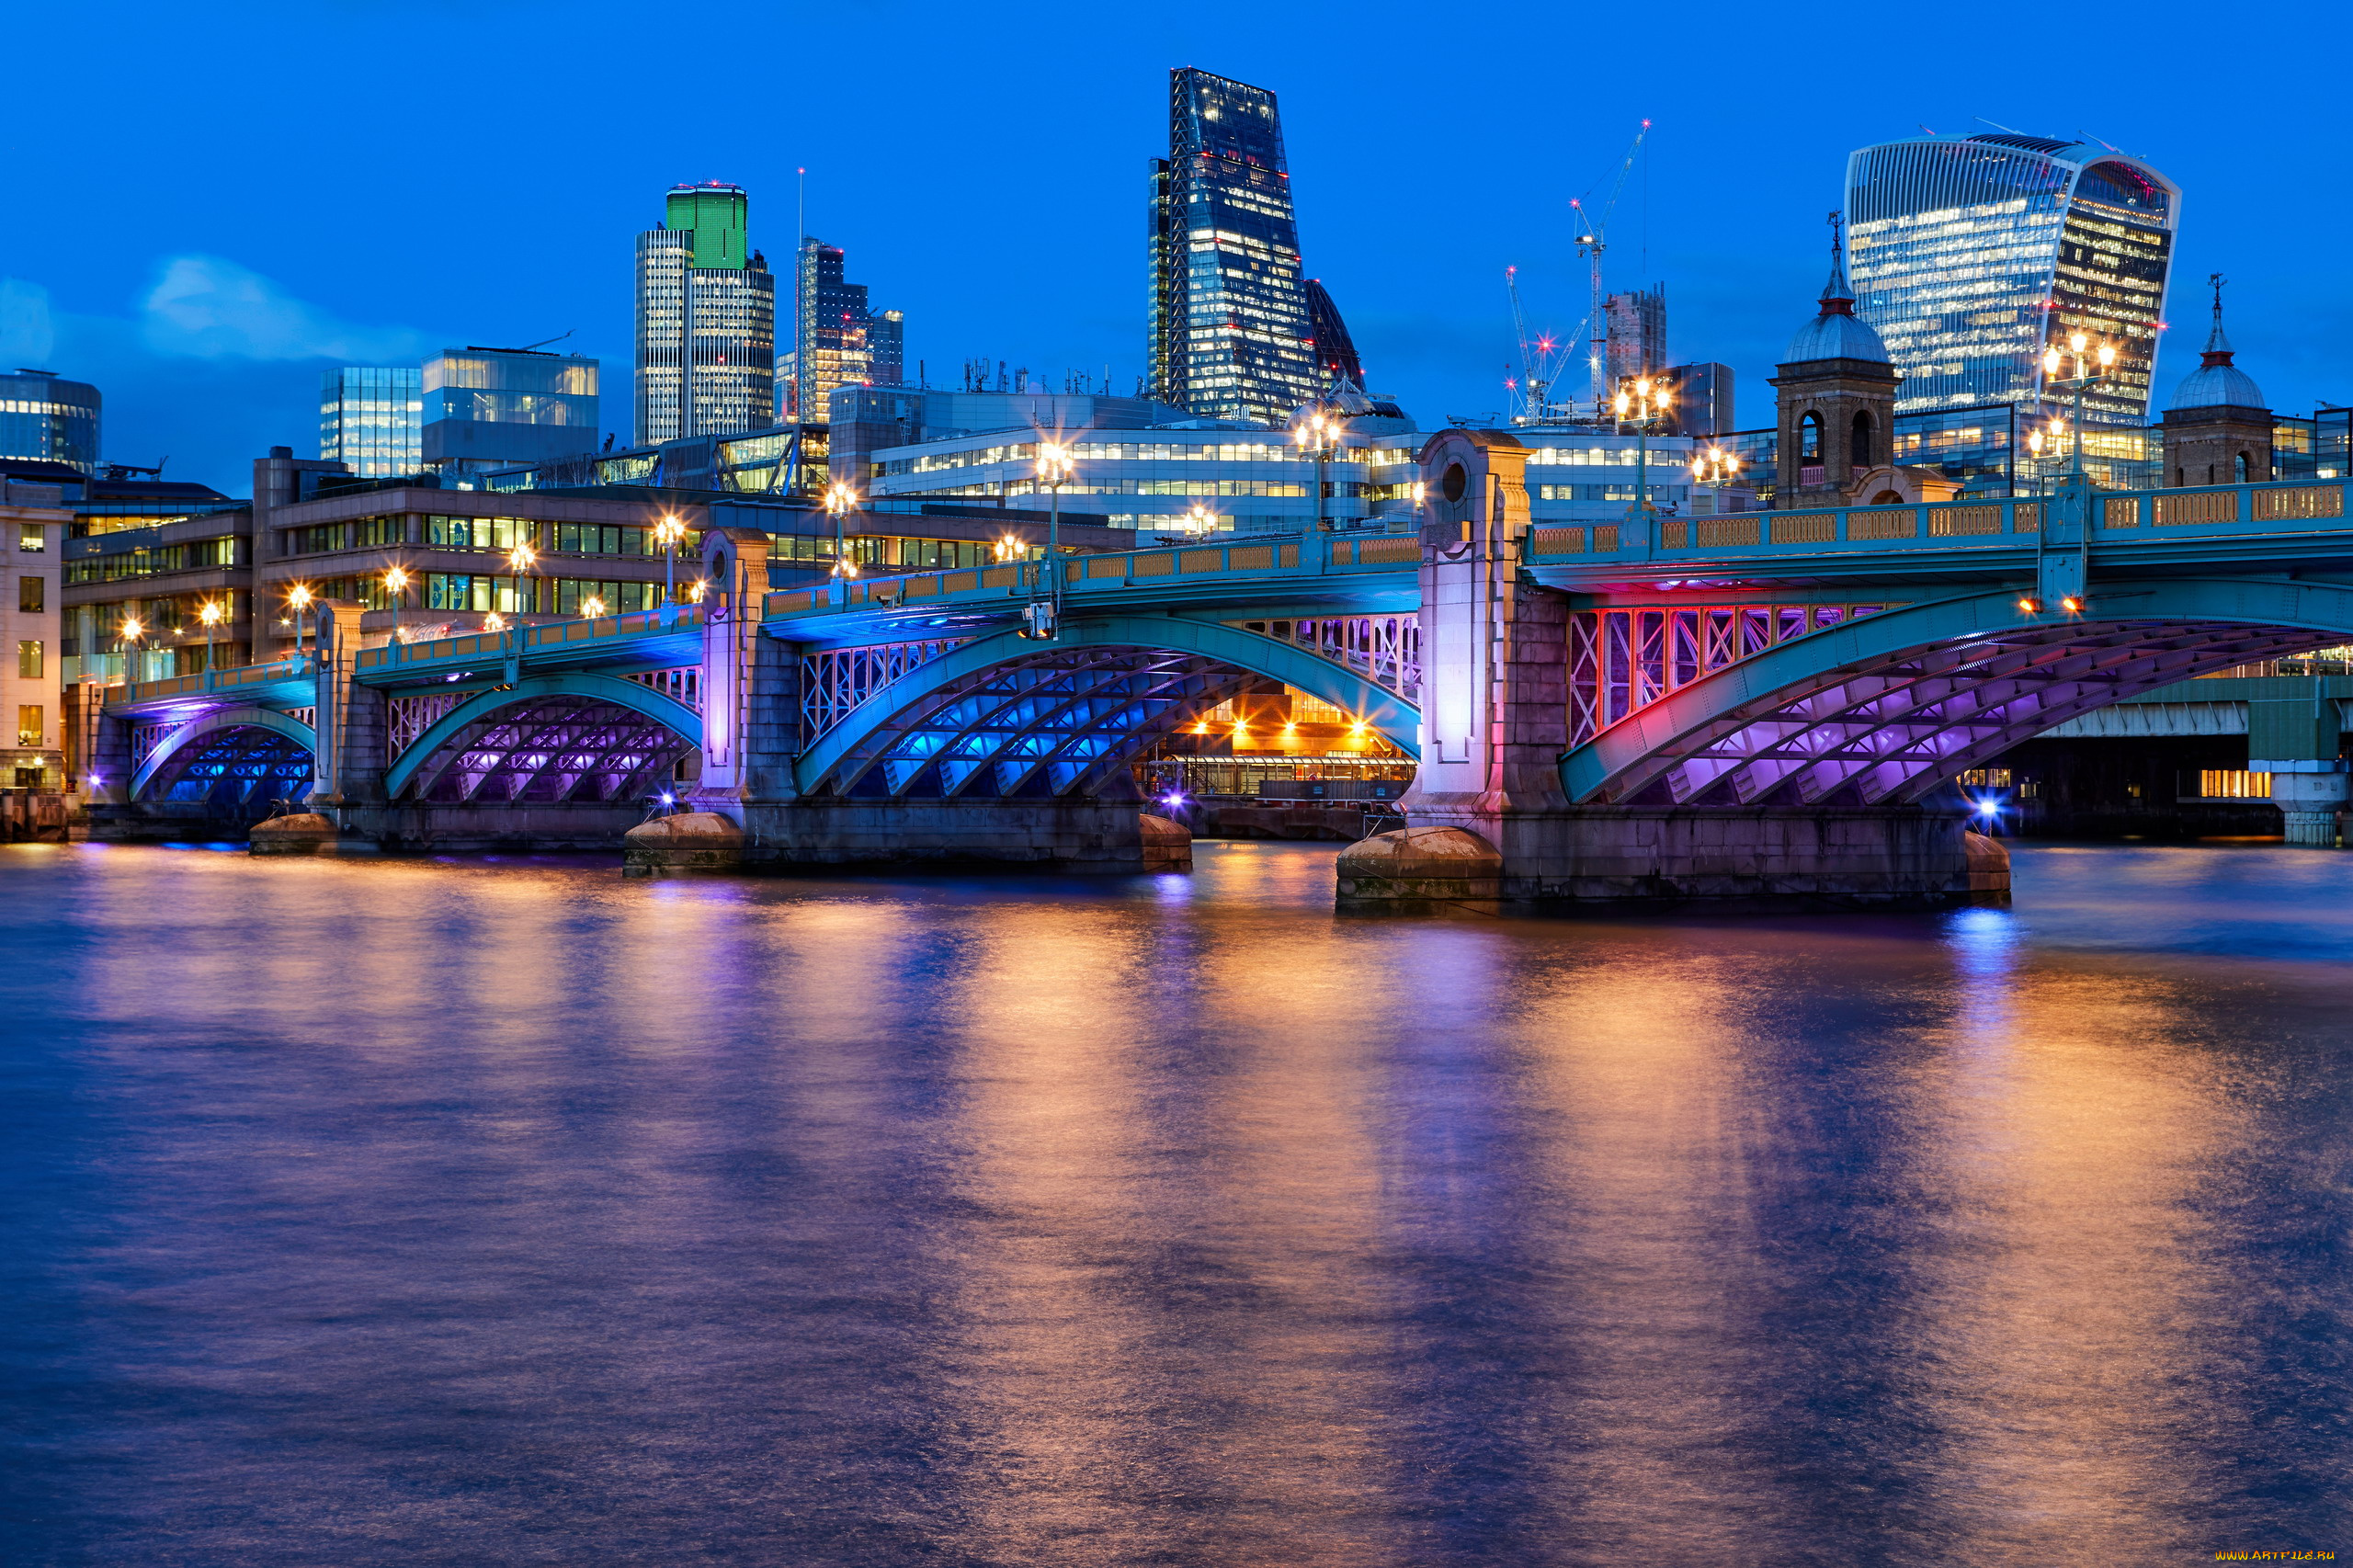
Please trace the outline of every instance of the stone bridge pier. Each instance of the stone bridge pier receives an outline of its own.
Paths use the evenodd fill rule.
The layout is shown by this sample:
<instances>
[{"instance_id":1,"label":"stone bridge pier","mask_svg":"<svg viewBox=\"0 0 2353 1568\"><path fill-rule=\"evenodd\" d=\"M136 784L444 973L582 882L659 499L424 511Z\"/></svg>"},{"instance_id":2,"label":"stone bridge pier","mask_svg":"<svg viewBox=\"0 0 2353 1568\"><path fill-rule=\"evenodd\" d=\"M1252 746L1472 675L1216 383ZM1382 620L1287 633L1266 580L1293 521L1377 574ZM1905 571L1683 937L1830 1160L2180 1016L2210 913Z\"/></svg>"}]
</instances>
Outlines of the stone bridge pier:
<instances>
[{"instance_id":1,"label":"stone bridge pier","mask_svg":"<svg viewBox=\"0 0 2353 1568\"><path fill-rule=\"evenodd\" d=\"M1572 594L1540 585L1525 567L1531 523L1525 481L1526 449L1507 433L1453 429L1431 438L1421 458L1429 515L1421 528L1420 610L1425 653L1422 756L1417 782L1401 802L1409 827L1343 856L1341 902L1360 906L1438 899L1528 908L1655 903L1771 906L1898 904L1930 906L1969 899L1965 808L1958 795L1901 805L1695 806L1655 798L1575 801L1563 782L1570 710ZM1430 838L1433 828L1469 835L1476 844ZM1622 528L1657 527L1630 519Z\"/></svg>"}]
</instances>

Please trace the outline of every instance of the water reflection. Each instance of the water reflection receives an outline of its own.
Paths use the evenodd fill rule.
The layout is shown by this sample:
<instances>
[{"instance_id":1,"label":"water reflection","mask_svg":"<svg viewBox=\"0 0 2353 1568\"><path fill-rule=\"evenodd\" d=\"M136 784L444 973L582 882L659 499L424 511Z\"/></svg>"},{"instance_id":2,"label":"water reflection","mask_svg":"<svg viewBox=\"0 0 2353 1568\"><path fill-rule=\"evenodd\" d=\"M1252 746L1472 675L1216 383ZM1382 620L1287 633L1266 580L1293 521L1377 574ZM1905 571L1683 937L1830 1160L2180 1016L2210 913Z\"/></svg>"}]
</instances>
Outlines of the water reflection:
<instances>
[{"instance_id":1,"label":"water reflection","mask_svg":"<svg viewBox=\"0 0 2353 1568\"><path fill-rule=\"evenodd\" d=\"M2019 907L1938 918L1639 923L1334 920L1327 849L1206 845L1191 879L621 882L608 868L551 863L266 861L145 849L0 851L12 1039L5 1132L17 1244L6 1256L18 1553L28 1562L981 1564L1961 1563L2177 1561L2223 1549L2345 1546L2345 1185L2353 942L2340 858L2302 852L2022 850Z\"/></svg>"}]
</instances>

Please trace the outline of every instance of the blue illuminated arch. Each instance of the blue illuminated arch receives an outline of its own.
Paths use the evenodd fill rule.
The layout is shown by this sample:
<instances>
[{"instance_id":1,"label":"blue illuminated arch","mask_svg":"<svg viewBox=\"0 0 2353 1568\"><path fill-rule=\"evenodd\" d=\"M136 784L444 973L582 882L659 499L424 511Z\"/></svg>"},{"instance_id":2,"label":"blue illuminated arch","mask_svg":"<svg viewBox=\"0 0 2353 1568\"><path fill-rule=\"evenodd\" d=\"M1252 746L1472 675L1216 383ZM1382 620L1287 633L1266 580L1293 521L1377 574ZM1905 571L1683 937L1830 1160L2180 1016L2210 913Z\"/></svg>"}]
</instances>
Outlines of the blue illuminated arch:
<instances>
[{"instance_id":1,"label":"blue illuminated arch","mask_svg":"<svg viewBox=\"0 0 2353 1568\"><path fill-rule=\"evenodd\" d=\"M816 792L837 768L857 759L886 728L911 708L958 682L998 666L1035 662L1055 651L1130 648L1188 654L1283 683L1358 716L1410 756L1418 756L1419 711L1412 703L1336 664L1279 640L1218 622L1145 615L1090 615L1069 619L1054 643L1026 641L1010 631L962 644L878 689L829 730L795 762L795 786L804 794Z\"/></svg>"},{"instance_id":2,"label":"blue illuminated arch","mask_svg":"<svg viewBox=\"0 0 2353 1568\"><path fill-rule=\"evenodd\" d=\"M225 732L237 729L256 729L268 732L290 741L317 757L316 730L280 710L253 706L212 710L171 731L134 771L128 798L137 801L161 773L189 747Z\"/></svg>"}]
</instances>

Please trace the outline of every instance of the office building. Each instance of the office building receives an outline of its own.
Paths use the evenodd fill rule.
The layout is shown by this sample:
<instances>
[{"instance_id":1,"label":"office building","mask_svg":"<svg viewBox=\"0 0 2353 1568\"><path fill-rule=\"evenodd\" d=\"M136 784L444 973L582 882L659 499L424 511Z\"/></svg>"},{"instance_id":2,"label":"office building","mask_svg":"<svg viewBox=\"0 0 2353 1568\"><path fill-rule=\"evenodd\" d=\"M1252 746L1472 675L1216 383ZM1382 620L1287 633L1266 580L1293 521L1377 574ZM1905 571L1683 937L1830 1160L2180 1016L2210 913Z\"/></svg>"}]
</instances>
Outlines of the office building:
<instances>
[{"instance_id":1,"label":"office building","mask_svg":"<svg viewBox=\"0 0 2353 1568\"><path fill-rule=\"evenodd\" d=\"M0 478L0 724L10 726L0 730L0 790L57 790L63 787L63 710L62 695L60 562L68 518L59 487Z\"/></svg>"},{"instance_id":2,"label":"office building","mask_svg":"<svg viewBox=\"0 0 2353 1568\"><path fill-rule=\"evenodd\" d=\"M1326 295L1327 324L1319 335L1303 278L1289 175L1274 94L1188 67L1171 72L1169 154L1151 165L1149 390L1154 397L1204 416L1276 426L1326 390L1330 379L1319 364L1319 341L1345 345L1348 335Z\"/></svg>"},{"instance_id":3,"label":"office building","mask_svg":"<svg viewBox=\"0 0 2353 1568\"><path fill-rule=\"evenodd\" d=\"M804 236L797 257L795 346L788 360L786 389L779 416L815 423L827 421L833 391L843 386L899 384L904 379L904 312L870 309L868 286L846 281L844 249Z\"/></svg>"},{"instance_id":4,"label":"office building","mask_svg":"<svg viewBox=\"0 0 2353 1568\"><path fill-rule=\"evenodd\" d=\"M89 475L98 472L102 403L97 387L63 378L49 370L20 369L0 375L0 459L31 460L62 464Z\"/></svg>"},{"instance_id":5,"label":"office building","mask_svg":"<svg viewBox=\"0 0 2353 1568\"><path fill-rule=\"evenodd\" d=\"M491 469L593 450L599 441L598 362L591 358L479 346L448 349L426 361L422 369L421 454L424 467L445 475L476 474ZM392 475L415 471L393 469Z\"/></svg>"},{"instance_id":6,"label":"office building","mask_svg":"<svg viewBox=\"0 0 2353 1568\"><path fill-rule=\"evenodd\" d=\"M415 473L422 464L423 392L421 369L415 368L346 366L328 369L323 373L319 455L322 460L345 463L354 473L370 478Z\"/></svg>"},{"instance_id":7,"label":"office building","mask_svg":"<svg viewBox=\"0 0 2353 1568\"><path fill-rule=\"evenodd\" d=\"M2042 355L2077 332L2118 352L2113 372L2085 394L2086 422L2119 426L2144 424L2171 261L2179 188L2147 163L2100 146L2004 132L1957 138L1925 136L1863 148L1851 154L1847 174L1847 255L1859 317L1876 329L1903 379L1895 404L1899 414L2006 403L2040 406L2046 400Z\"/></svg>"},{"instance_id":8,"label":"office building","mask_svg":"<svg viewBox=\"0 0 2353 1568\"><path fill-rule=\"evenodd\" d=\"M775 420L775 287L763 256L747 244L748 196L736 186L715 183L675 186L667 194L664 227L638 236L634 442L643 447L690 437L730 434L764 427Z\"/></svg>"},{"instance_id":9,"label":"office building","mask_svg":"<svg viewBox=\"0 0 2353 1568\"><path fill-rule=\"evenodd\" d=\"M830 478L864 492L873 476L873 456L882 449L915 445L970 435L1013 430L1057 432L1112 429L1140 429L1188 420L1187 411L1149 399L1029 390L1016 392L937 389L881 385L838 387L830 397Z\"/></svg>"},{"instance_id":10,"label":"office building","mask_svg":"<svg viewBox=\"0 0 2353 1568\"><path fill-rule=\"evenodd\" d=\"M1630 379L1652 377L1667 366L1665 291L1663 286L1608 295L1604 302L1606 367L1612 387Z\"/></svg>"},{"instance_id":11,"label":"office building","mask_svg":"<svg viewBox=\"0 0 2353 1568\"><path fill-rule=\"evenodd\" d=\"M1732 367L1717 362L1699 362L1671 367L1662 373L1670 387L1673 401L1671 425L1677 433L1702 437L1734 430L1738 423L1735 409L1735 374Z\"/></svg>"},{"instance_id":12,"label":"office building","mask_svg":"<svg viewBox=\"0 0 2353 1568\"><path fill-rule=\"evenodd\" d=\"M1366 381L1358 353L1333 299L1319 279L1309 278L1304 287L1314 359L1323 388L1326 389L1344 381L1361 388Z\"/></svg>"}]
</instances>

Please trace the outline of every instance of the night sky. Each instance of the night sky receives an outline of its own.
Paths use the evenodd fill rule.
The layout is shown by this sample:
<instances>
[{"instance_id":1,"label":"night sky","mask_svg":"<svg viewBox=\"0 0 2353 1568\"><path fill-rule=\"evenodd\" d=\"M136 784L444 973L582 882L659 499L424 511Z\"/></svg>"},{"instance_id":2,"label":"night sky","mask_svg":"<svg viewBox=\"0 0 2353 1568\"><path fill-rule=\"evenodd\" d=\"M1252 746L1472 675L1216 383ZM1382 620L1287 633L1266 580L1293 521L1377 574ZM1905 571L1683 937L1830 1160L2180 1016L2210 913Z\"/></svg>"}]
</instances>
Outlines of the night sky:
<instances>
[{"instance_id":1,"label":"night sky","mask_svg":"<svg viewBox=\"0 0 2353 1568\"><path fill-rule=\"evenodd\" d=\"M1307 265L1340 302L1374 382L1426 422L1500 409L1513 342L1502 269L1518 263L1534 324L1568 333L1584 313L1567 199L1608 182L1640 119L1657 124L1611 224L1611 287L1665 281L1674 358L1724 359L1740 371L1743 424L1768 418L1770 365L1812 304L1848 149L1919 130L2094 135L2153 160L2187 191L2160 396L2196 363L2207 272L2225 271L2239 358L2282 411L2353 400L2342 67L2319 19L2253 34L2203 6L2033 13L2001 7L1618 6L1601 22L1565 7L844 5L770 7L311 2L34 6L11 16L12 104L0 121L10 193L0 239L0 359L98 382L106 397L106 456L247 494L250 459L276 442L315 455L318 369L332 362L408 362L445 344L517 346L574 330L563 347L604 360L605 424L628 440L632 249L675 180L722 178L751 190L753 238L779 269L791 248L795 168L807 167L808 231L848 249L850 277L907 313L907 358L951 385L964 358L1003 359L1059 382L1074 368L1130 392L1143 367L1145 160L1165 148L1165 71L1188 63L1272 88L1280 97Z\"/></svg>"}]
</instances>

